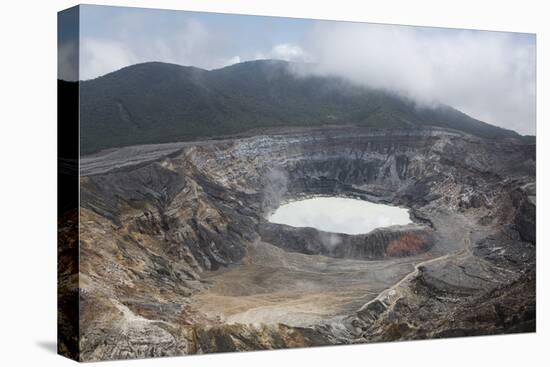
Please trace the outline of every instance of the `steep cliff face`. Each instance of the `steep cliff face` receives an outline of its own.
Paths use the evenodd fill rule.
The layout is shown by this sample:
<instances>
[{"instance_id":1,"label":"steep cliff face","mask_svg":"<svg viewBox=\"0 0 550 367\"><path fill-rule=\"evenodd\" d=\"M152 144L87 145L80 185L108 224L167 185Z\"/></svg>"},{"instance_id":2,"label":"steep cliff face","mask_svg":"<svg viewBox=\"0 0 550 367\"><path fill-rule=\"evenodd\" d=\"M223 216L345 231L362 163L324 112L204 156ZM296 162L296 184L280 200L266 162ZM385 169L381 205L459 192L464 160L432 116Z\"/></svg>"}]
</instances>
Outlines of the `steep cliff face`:
<instances>
[{"instance_id":1,"label":"steep cliff face","mask_svg":"<svg viewBox=\"0 0 550 367\"><path fill-rule=\"evenodd\" d=\"M534 308L534 289L528 283L534 280L534 155L531 147L513 139L497 143L454 131L431 128L386 130L352 128L283 132L238 139L127 148L82 158L80 267L82 359L89 360L317 345L442 336L461 322L465 334L473 334L477 326L464 309L476 306L485 315L497 303L488 295L497 294L505 305L504 316L488 316L480 327L488 333L531 329L529 318ZM314 195L352 196L372 201L398 204L411 208L414 224L400 228L391 228L360 236L344 236L338 246L328 249L323 244L324 234L312 229L295 229L268 223L264 217L282 202ZM523 318L515 324L511 312L523 306ZM307 313L305 305L318 308L318 317ZM450 311L456 316L453 323L444 321ZM426 302L430 309L411 313ZM516 302L520 293L527 293L521 304ZM501 321L506 327L494 326Z\"/></svg>"},{"instance_id":2,"label":"steep cliff face","mask_svg":"<svg viewBox=\"0 0 550 367\"><path fill-rule=\"evenodd\" d=\"M258 231L262 240L285 250L307 254L319 254L339 258L370 260L377 260L393 256L410 256L419 254L428 250L433 244L432 230L425 226L396 226L374 230L366 234L353 235L329 233L312 228L297 228L285 225L266 223L259 226Z\"/></svg>"}]
</instances>

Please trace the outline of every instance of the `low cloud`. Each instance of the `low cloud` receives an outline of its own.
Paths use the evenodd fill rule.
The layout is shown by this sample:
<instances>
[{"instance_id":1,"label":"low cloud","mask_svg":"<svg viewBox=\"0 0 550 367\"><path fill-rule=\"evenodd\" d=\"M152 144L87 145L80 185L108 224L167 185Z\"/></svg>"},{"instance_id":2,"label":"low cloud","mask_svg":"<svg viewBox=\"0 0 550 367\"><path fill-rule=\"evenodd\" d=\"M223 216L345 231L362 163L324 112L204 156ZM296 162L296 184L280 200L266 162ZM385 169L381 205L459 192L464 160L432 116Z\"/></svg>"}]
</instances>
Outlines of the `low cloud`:
<instances>
[{"instance_id":1,"label":"low cloud","mask_svg":"<svg viewBox=\"0 0 550 367\"><path fill-rule=\"evenodd\" d=\"M456 30L371 24L319 22L300 46L315 64L313 72L317 74L337 75L347 78L353 82L404 94L422 103L447 103L479 119L524 133L534 134L536 106L535 44L532 39L511 33Z\"/></svg>"},{"instance_id":2,"label":"low cloud","mask_svg":"<svg viewBox=\"0 0 550 367\"><path fill-rule=\"evenodd\" d=\"M281 43L273 46L268 52L264 53L260 52L255 54L255 59L275 59L288 61L295 62L311 62L312 60L310 56L304 51L302 47L294 44L285 43Z\"/></svg>"},{"instance_id":3,"label":"low cloud","mask_svg":"<svg viewBox=\"0 0 550 367\"><path fill-rule=\"evenodd\" d=\"M241 57L239 56L234 56L230 58L223 61L222 63L222 67L231 65L236 64L241 62Z\"/></svg>"},{"instance_id":4,"label":"low cloud","mask_svg":"<svg viewBox=\"0 0 550 367\"><path fill-rule=\"evenodd\" d=\"M139 57L127 46L121 42L90 38L86 38L81 43L81 79L87 79L106 74L132 64L139 62Z\"/></svg>"},{"instance_id":5,"label":"low cloud","mask_svg":"<svg viewBox=\"0 0 550 367\"><path fill-rule=\"evenodd\" d=\"M84 80L91 79L133 64L154 61L159 61L184 65L196 66L207 69L217 68L240 62L242 58L238 55L230 56L232 51L232 41L224 35L210 29L201 22L188 17L181 17L176 24L172 24L162 32L154 32L144 31L149 27L154 30L158 25L146 23L148 18L134 15L126 15L118 18L117 22L124 25L108 36L83 36L81 42L80 79Z\"/></svg>"},{"instance_id":6,"label":"low cloud","mask_svg":"<svg viewBox=\"0 0 550 367\"><path fill-rule=\"evenodd\" d=\"M274 166L270 167L267 167L263 177L264 182L263 183L264 190L263 191L263 204L266 210L270 211L279 206L288 189L289 179L288 174L285 169L279 166ZM265 214L270 214L266 212Z\"/></svg>"}]
</instances>

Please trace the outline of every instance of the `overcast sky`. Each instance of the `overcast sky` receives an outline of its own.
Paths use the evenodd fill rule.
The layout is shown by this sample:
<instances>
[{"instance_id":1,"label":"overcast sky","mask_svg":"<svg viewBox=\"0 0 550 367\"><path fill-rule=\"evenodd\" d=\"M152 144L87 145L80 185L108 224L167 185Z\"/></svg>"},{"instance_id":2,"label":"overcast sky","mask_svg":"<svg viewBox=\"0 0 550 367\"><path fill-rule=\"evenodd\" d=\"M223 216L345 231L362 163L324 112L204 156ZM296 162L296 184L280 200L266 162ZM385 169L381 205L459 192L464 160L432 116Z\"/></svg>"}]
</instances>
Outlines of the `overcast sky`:
<instances>
[{"instance_id":1,"label":"overcast sky","mask_svg":"<svg viewBox=\"0 0 550 367\"><path fill-rule=\"evenodd\" d=\"M162 61L211 69L249 60L271 58L312 63L312 73L338 75L348 78L353 82L387 89L408 95L421 103L443 102L481 120L526 134L535 134L536 36L528 34L401 26L282 18L95 6L82 6L80 20L80 79L90 79L132 64L149 61ZM59 51L60 62L69 57L71 48L62 44Z\"/></svg>"}]
</instances>

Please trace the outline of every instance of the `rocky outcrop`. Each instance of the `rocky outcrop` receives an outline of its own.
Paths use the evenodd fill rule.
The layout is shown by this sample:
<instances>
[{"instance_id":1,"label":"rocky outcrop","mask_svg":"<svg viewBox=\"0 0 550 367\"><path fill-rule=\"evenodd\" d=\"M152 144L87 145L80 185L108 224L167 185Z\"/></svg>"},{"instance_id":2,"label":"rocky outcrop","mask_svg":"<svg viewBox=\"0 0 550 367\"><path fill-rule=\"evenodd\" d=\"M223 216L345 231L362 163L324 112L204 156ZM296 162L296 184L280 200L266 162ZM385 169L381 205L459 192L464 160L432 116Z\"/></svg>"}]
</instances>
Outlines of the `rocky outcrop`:
<instances>
[{"instance_id":1,"label":"rocky outcrop","mask_svg":"<svg viewBox=\"0 0 550 367\"><path fill-rule=\"evenodd\" d=\"M194 328L194 344L195 352L200 353L250 351L284 348L293 348L310 346L325 345L329 344L329 338L314 329L306 328L289 327L281 324L275 327L263 326L250 326L239 324L234 325L221 325L205 328Z\"/></svg>"},{"instance_id":2,"label":"rocky outcrop","mask_svg":"<svg viewBox=\"0 0 550 367\"><path fill-rule=\"evenodd\" d=\"M456 297L456 293L447 291L434 293L430 286L419 281L412 284L412 290L416 295L398 299L391 307L377 300L360 311L350 324L350 329L355 330L354 342L371 342L426 339L437 338L501 334L508 333L535 332L536 326L535 271L529 271L510 283L505 283L487 292L479 292L475 295Z\"/></svg>"},{"instance_id":3,"label":"rocky outcrop","mask_svg":"<svg viewBox=\"0 0 550 367\"><path fill-rule=\"evenodd\" d=\"M536 243L536 185L534 182L528 183L512 191L511 195L514 206L517 208L514 223L518 232L523 240L532 243Z\"/></svg>"}]
</instances>

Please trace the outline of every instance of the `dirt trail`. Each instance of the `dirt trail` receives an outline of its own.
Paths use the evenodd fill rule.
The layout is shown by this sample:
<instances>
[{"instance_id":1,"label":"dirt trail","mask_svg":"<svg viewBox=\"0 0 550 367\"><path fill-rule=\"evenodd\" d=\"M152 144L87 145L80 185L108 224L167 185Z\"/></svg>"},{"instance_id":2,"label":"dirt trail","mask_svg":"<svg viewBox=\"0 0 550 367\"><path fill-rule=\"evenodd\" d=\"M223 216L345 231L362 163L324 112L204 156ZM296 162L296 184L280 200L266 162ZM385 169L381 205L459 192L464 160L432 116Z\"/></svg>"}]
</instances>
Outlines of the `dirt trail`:
<instances>
[{"instance_id":1,"label":"dirt trail","mask_svg":"<svg viewBox=\"0 0 550 367\"><path fill-rule=\"evenodd\" d=\"M381 292L374 298L361 307L360 311L367 308L371 303L378 301L383 303L387 306L394 303L398 298L402 297L404 292L402 287L406 287L408 283L419 275L421 267L425 267L432 264L449 260L461 261L464 258L472 255L471 250L471 231L464 238L462 242L464 247L452 253L450 253L434 258L420 262L414 265L414 270L405 276L391 287Z\"/></svg>"}]
</instances>

